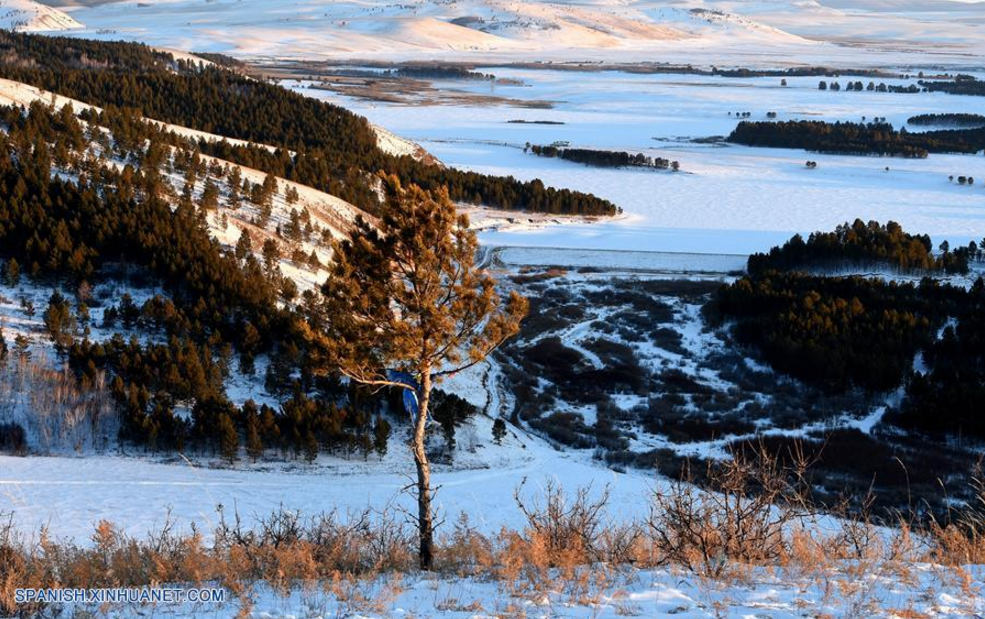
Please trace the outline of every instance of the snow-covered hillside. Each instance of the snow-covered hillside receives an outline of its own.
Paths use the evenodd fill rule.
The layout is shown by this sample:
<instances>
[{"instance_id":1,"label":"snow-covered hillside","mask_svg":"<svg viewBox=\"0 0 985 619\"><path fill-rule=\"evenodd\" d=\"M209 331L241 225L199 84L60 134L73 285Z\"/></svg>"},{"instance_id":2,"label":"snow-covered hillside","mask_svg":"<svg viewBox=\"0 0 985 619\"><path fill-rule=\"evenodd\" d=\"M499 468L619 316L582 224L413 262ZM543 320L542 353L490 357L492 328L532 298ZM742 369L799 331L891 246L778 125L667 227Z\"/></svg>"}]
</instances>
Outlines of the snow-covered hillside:
<instances>
[{"instance_id":1,"label":"snow-covered hillside","mask_svg":"<svg viewBox=\"0 0 985 619\"><path fill-rule=\"evenodd\" d=\"M174 48L226 52L239 56L293 58L455 59L490 60L652 61L734 65L782 65L809 62L866 62L873 52L897 62L914 62L920 54L932 53L934 62L964 63L982 54L981 5L942 1L934 11L911 12L901 3L864 2L836 8L814 1L738 2L727 0L672 2L665 0L599 0L587 3L502 0L438 0L343 2L268 0L176 0L164 2L127 0L81 3L48 0L87 25L87 36L133 39Z\"/></svg>"},{"instance_id":2,"label":"snow-covered hillside","mask_svg":"<svg viewBox=\"0 0 985 619\"><path fill-rule=\"evenodd\" d=\"M310 220L320 241L305 240L297 242L294 250L310 255L314 252L323 266L330 258L328 239L342 237L358 216L373 219L360 209L334 196L301 184L277 178L278 191L273 199L273 207L268 220L262 225L256 225L257 212L255 207L249 204L231 206L227 200L220 199L219 208L207 219L214 236L227 247L235 245L244 230L251 236L255 250L259 251L265 240L278 237L277 230L291 222L292 214L303 214L306 221ZM57 106L71 105L77 113L90 108L99 111L98 107L90 105L11 80L0 79L0 105L16 105L25 107L36 101ZM290 260L290 254L286 251L280 266L286 274L296 280L301 289L311 288L319 282L323 274L319 269L300 268ZM227 141L232 144L246 144L246 142L154 120L147 120L166 130L192 140ZM261 185L267 177L264 173L248 167L235 165L223 160L202 155L203 160L220 168L238 167L242 180ZM424 149L381 129L380 140L403 153L419 155ZM180 191L182 181L178 174L172 177L173 189ZM195 188L195 195L200 195L205 188L204 178ZM221 187L225 196L231 188Z\"/></svg>"},{"instance_id":3,"label":"snow-covered hillside","mask_svg":"<svg viewBox=\"0 0 985 619\"><path fill-rule=\"evenodd\" d=\"M25 32L45 32L71 30L85 27L63 11L32 0L0 0L0 28Z\"/></svg>"}]
</instances>

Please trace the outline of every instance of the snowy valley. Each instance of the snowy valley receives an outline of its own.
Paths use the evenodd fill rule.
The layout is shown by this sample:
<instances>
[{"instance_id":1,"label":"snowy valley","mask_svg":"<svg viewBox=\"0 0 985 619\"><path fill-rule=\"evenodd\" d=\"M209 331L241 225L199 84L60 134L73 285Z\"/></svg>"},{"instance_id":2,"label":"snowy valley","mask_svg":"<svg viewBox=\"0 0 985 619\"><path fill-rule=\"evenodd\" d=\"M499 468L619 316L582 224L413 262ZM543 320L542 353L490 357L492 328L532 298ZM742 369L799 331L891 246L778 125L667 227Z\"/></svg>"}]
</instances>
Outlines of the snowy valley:
<instances>
[{"instance_id":1,"label":"snowy valley","mask_svg":"<svg viewBox=\"0 0 985 619\"><path fill-rule=\"evenodd\" d=\"M976 617L985 612L983 454L985 213L980 4L870 2L410 2L49 2L8 0L1 7L0 88L4 151L0 163L0 600L0 615L270 617ZM496 279L496 301L524 297L530 308L515 332L465 369L437 380L422 442L432 471L436 569L418 571L414 415L401 388L359 385L326 362L333 352L331 282L349 276L342 257L393 223L420 184L430 205L468 215L479 244L474 267ZM160 583L219 586L229 594L224 604L18 605L11 600L20 586L139 587ZM828 135L848 126L854 150L743 144L734 138L739 123L813 123ZM866 149L896 144L932 146L913 156L876 156Z\"/></svg>"}]
</instances>

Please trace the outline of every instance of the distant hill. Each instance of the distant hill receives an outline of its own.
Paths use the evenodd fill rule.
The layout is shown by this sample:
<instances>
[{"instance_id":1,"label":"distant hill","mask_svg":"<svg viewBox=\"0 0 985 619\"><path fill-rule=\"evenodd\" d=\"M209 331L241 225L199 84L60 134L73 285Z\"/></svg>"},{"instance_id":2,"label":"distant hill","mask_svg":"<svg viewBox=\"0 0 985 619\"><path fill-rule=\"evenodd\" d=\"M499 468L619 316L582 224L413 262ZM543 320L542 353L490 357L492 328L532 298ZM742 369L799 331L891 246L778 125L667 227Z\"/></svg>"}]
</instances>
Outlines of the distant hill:
<instances>
[{"instance_id":1,"label":"distant hill","mask_svg":"<svg viewBox=\"0 0 985 619\"><path fill-rule=\"evenodd\" d=\"M61 10L30 0L0 0L0 28L25 32L63 31L84 28L82 24Z\"/></svg>"},{"instance_id":2,"label":"distant hill","mask_svg":"<svg viewBox=\"0 0 985 619\"><path fill-rule=\"evenodd\" d=\"M922 3L916 10L912 3L875 0L846 3L835 0L784 0L759 2L642 0L578 2L479 0L426 0L404 3L376 0L354 3L251 0L246 11L240 0L143 0L139 2L112 0L45 0L48 5L66 9L95 35L107 39L129 39L180 49L193 45L197 51L228 53L240 57L403 59L467 58L556 61L653 62L658 51L660 61L735 66L776 66L807 61L825 63L848 62L875 55L891 55L895 67L902 57L932 52L936 63L968 63L985 52L985 41L979 26L985 14L982 4L940 1Z\"/></svg>"}]
</instances>

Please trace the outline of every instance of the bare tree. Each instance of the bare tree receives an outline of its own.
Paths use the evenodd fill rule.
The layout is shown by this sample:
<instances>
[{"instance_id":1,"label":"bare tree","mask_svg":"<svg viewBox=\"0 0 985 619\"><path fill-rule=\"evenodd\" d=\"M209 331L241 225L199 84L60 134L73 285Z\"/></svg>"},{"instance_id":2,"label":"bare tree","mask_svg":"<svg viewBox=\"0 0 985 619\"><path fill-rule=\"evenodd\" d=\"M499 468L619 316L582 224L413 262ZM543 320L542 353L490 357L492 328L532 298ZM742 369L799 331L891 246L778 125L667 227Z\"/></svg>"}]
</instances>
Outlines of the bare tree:
<instances>
[{"instance_id":1,"label":"bare tree","mask_svg":"<svg viewBox=\"0 0 985 619\"><path fill-rule=\"evenodd\" d=\"M420 567L429 571L433 564L433 516L431 502L430 468L425 443L432 388L445 377L478 364L516 332L529 307L526 300L513 291L504 302L496 292L494 279L475 263L478 242L465 215L457 215L445 189L431 193L413 185L405 189L394 176L382 178L388 199L378 228L359 219L347 239L336 243L329 277L322 289L322 297L308 324L309 338L322 371L337 371L359 383L381 387L396 387L412 395L415 405L408 406L413 428L411 447L416 468Z\"/></svg>"}]
</instances>

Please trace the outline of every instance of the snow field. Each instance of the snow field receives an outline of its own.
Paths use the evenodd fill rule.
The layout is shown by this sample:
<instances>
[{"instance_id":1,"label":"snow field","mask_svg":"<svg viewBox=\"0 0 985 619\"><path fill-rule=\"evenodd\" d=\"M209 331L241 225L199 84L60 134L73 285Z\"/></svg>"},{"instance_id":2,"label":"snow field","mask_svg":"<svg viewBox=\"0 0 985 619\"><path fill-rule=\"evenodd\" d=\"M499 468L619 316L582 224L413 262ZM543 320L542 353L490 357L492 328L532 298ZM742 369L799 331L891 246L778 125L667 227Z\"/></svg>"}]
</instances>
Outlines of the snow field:
<instances>
[{"instance_id":1,"label":"snow field","mask_svg":"<svg viewBox=\"0 0 985 619\"><path fill-rule=\"evenodd\" d=\"M624 209L624 216L599 222L569 221L560 226L516 221L483 228L482 242L495 245L734 254L764 251L795 234L829 229L856 218L897 221L909 232L930 234L936 243L946 239L954 245L985 237L985 192L981 185L959 186L947 177L962 175L985 178L985 157L966 155L931 155L926 159L826 155L794 150L693 143L689 139L728 134L737 122L735 112L751 111L751 120L765 120L766 112L775 111L780 119L859 120L885 116L895 127L917 113L973 111L976 98L944 95L817 91L818 77L787 78L788 87L780 87L780 78L735 78L492 68L483 69L522 82L520 86L445 82L444 87L480 91L529 101L552 100L555 108L530 110L498 106L404 106L350 98L289 82L284 84L354 109L374 122L419 143L449 165L492 174L541 179L548 185L581 190L609 199ZM604 169L522 153L524 143L548 144L564 140L574 147L626 150L680 161L682 172ZM561 121L564 125L515 124L506 121L516 119ZM913 80L859 77L853 79L902 84ZM818 161L816 170L804 167L807 159Z\"/></svg>"}]
</instances>

